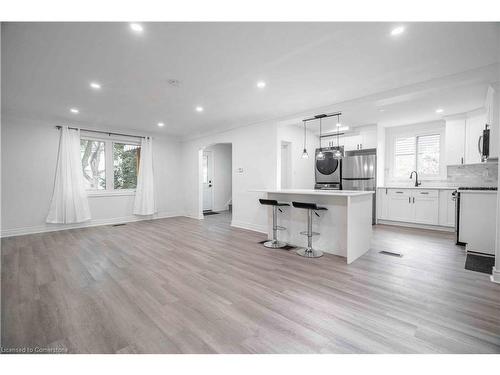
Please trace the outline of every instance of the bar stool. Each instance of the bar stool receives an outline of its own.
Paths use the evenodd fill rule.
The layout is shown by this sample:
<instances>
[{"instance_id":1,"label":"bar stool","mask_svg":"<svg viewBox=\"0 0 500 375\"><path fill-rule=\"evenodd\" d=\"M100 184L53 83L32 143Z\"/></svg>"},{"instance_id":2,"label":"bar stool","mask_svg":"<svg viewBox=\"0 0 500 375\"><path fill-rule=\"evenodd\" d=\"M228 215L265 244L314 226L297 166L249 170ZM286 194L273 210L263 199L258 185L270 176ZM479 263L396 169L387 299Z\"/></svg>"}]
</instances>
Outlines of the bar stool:
<instances>
[{"instance_id":1,"label":"bar stool","mask_svg":"<svg viewBox=\"0 0 500 375\"><path fill-rule=\"evenodd\" d=\"M281 203L276 200L268 199L259 199L259 202L263 205L268 205L273 206L273 233L272 240L266 241L263 245L269 248L282 248L288 245L284 242L278 241L277 236L277 230L285 230L286 228L277 225L277 211L284 212L278 207L289 206L289 203Z\"/></svg>"},{"instance_id":2,"label":"bar stool","mask_svg":"<svg viewBox=\"0 0 500 375\"><path fill-rule=\"evenodd\" d=\"M327 207L318 207L315 203L311 203L297 202L293 201L292 203L293 207L303 209L307 209L308 216L307 231L300 232L300 234L307 235L307 247L297 250L297 254L304 257L315 258L323 256L323 252L312 248L312 239L313 235L318 235L321 233L313 232L312 229L312 218L313 211L316 216L320 217L316 211L327 210Z\"/></svg>"}]
</instances>

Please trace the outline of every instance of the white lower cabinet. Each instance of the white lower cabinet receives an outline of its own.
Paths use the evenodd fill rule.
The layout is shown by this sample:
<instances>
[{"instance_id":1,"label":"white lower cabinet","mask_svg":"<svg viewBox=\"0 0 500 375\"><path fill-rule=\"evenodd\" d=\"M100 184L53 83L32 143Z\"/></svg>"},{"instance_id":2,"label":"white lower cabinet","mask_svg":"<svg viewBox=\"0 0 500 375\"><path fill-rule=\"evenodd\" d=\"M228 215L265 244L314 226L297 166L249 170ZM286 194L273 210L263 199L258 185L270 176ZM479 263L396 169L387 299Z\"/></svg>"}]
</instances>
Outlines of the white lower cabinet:
<instances>
[{"instance_id":1,"label":"white lower cabinet","mask_svg":"<svg viewBox=\"0 0 500 375\"><path fill-rule=\"evenodd\" d=\"M454 190L439 190L439 225L442 226L455 227L456 210L455 201Z\"/></svg>"},{"instance_id":2,"label":"white lower cabinet","mask_svg":"<svg viewBox=\"0 0 500 375\"><path fill-rule=\"evenodd\" d=\"M415 190L412 194L412 200L413 222L424 224L435 225L439 225L439 203L438 190Z\"/></svg>"},{"instance_id":3,"label":"white lower cabinet","mask_svg":"<svg viewBox=\"0 0 500 375\"><path fill-rule=\"evenodd\" d=\"M378 214L378 219L399 222L441 226L453 227L455 223L455 216L454 202L451 195L453 190L421 189L415 189L407 188L403 189L389 188L379 188L377 200L378 206L377 210ZM439 200L444 198L444 203Z\"/></svg>"},{"instance_id":4,"label":"white lower cabinet","mask_svg":"<svg viewBox=\"0 0 500 375\"><path fill-rule=\"evenodd\" d=\"M411 203L411 191L407 189L403 189L399 190L389 189L388 200L388 219L396 221L413 221L413 215Z\"/></svg>"}]
</instances>

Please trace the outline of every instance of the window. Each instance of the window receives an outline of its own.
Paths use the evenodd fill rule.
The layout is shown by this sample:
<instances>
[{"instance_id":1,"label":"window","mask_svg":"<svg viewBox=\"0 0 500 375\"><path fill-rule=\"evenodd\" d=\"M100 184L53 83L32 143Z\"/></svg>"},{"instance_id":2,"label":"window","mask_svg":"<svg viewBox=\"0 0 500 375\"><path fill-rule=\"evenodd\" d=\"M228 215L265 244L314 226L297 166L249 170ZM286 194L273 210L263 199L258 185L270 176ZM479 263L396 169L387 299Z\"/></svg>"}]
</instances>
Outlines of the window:
<instances>
[{"instance_id":1,"label":"window","mask_svg":"<svg viewBox=\"0 0 500 375\"><path fill-rule=\"evenodd\" d=\"M87 140L81 139L81 162L85 184L85 188L89 190L102 190L106 189L105 160L105 142L92 140Z\"/></svg>"},{"instance_id":2,"label":"window","mask_svg":"<svg viewBox=\"0 0 500 375\"><path fill-rule=\"evenodd\" d=\"M394 178L407 178L412 170L416 170L423 177L437 177L440 173L440 134L431 134L429 135L423 135L408 137L401 137L395 138L394 145Z\"/></svg>"},{"instance_id":3,"label":"window","mask_svg":"<svg viewBox=\"0 0 500 375\"><path fill-rule=\"evenodd\" d=\"M135 189L137 185L137 177L140 160L140 145L132 142L122 142L105 139L89 139L81 138L81 162L85 183L86 189L90 191L99 191L128 190Z\"/></svg>"},{"instance_id":4,"label":"window","mask_svg":"<svg viewBox=\"0 0 500 375\"><path fill-rule=\"evenodd\" d=\"M137 174L139 166L140 150L140 146L136 145L121 143L113 143L113 167L114 189L135 189L137 184Z\"/></svg>"}]
</instances>

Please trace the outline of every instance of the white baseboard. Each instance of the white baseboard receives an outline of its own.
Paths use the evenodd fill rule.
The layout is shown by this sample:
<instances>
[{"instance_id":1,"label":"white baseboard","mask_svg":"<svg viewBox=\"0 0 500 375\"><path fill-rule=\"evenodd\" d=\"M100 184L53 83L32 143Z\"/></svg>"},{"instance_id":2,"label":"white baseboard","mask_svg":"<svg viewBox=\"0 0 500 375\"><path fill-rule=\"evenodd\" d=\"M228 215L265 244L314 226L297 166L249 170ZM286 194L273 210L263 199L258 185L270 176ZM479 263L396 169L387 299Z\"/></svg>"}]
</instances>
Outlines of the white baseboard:
<instances>
[{"instance_id":1,"label":"white baseboard","mask_svg":"<svg viewBox=\"0 0 500 375\"><path fill-rule=\"evenodd\" d=\"M493 267L492 274L490 277L490 280L495 283L499 283L500 285L500 270L497 270L496 267Z\"/></svg>"},{"instance_id":2,"label":"white baseboard","mask_svg":"<svg viewBox=\"0 0 500 375\"><path fill-rule=\"evenodd\" d=\"M266 225L262 225L244 222L232 220L231 225L233 227L255 231L261 233L267 234L268 232L267 227Z\"/></svg>"},{"instance_id":3,"label":"white baseboard","mask_svg":"<svg viewBox=\"0 0 500 375\"><path fill-rule=\"evenodd\" d=\"M203 214L200 214L186 213L178 216L181 216L198 220L203 220L204 218Z\"/></svg>"},{"instance_id":4,"label":"white baseboard","mask_svg":"<svg viewBox=\"0 0 500 375\"><path fill-rule=\"evenodd\" d=\"M181 213L167 212L161 212L154 215L148 216L130 216L105 219L96 219L81 223L73 224L46 224L35 226L7 229L1 231L1 238L24 235L57 231L81 228L92 227L97 226L118 224L132 222L155 219L183 216Z\"/></svg>"},{"instance_id":5,"label":"white baseboard","mask_svg":"<svg viewBox=\"0 0 500 375\"><path fill-rule=\"evenodd\" d=\"M449 232L453 232L455 231L454 227L448 227L436 225L432 225L413 223L394 221L389 220L377 219L377 224L391 225L412 228L424 229L442 231Z\"/></svg>"}]
</instances>

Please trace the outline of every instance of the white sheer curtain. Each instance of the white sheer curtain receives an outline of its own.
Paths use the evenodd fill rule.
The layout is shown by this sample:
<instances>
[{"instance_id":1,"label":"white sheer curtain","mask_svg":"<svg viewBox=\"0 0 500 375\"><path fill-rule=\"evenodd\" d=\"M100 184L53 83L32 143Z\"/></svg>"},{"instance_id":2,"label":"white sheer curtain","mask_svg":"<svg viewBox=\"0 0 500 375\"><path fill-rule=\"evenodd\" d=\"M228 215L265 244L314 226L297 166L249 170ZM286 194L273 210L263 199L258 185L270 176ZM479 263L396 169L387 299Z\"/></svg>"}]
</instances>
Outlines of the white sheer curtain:
<instances>
[{"instance_id":1,"label":"white sheer curtain","mask_svg":"<svg viewBox=\"0 0 500 375\"><path fill-rule=\"evenodd\" d=\"M142 138L141 145L141 154L140 158L137 185L133 213L136 215L153 215L156 211L154 185L153 165L152 144L152 140L150 137Z\"/></svg>"},{"instance_id":2,"label":"white sheer curtain","mask_svg":"<svg viewBox=\"0 0 500 375\"><path fill-rule=\"evenodd\" d=\"M81 163L80 138L80 131L63 126L61 131L58 158L57 163L54 189L49 211L46 221L49 223L59 223L64 224L77 223L89 220L91 218L87 195L85 190L83 173Z\"/></svg>"}]
</instances>

